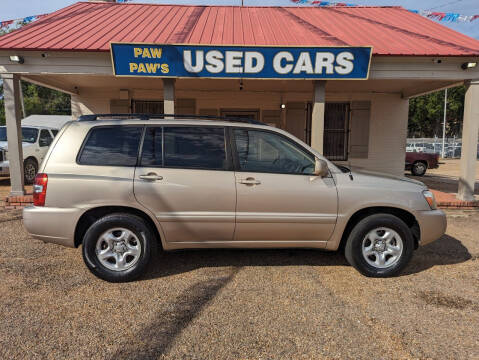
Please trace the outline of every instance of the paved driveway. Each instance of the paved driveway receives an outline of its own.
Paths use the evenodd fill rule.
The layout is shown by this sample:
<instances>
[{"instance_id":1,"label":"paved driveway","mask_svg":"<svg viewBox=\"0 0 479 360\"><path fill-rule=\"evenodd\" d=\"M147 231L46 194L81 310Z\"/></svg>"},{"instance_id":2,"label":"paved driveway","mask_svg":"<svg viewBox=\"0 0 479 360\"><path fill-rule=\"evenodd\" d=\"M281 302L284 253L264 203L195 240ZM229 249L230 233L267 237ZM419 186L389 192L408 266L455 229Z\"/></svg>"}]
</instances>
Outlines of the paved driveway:
<instances>
[{"instance_id":1,"label":"paved driveway","mask_svg":"<svg viewBox=\"0 0 479 360\"><path fill-rule=\"evenodd\" d=\"M146 277L134 283L110 284L94 278L84 267L79 249L68 249L30 239L23 229L18 213L0 213L0 359L150 359L296 359L347 358L356 359L417 358L479 359L479 212L450 212L448 234L438 241L418 250L403 276L390 279L369 279L358 274L340 254L306 250L245 250L187 251L160 255Z\"/></svg>"}]
</instances>

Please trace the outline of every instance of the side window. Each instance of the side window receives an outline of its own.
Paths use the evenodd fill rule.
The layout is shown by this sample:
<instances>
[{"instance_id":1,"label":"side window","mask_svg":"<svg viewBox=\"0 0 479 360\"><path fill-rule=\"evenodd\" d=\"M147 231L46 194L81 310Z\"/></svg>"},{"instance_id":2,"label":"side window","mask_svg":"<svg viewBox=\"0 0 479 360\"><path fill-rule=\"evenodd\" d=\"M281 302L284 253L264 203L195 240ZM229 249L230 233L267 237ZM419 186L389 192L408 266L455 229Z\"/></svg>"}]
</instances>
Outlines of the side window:
<instances>
[{"instance_id":1,"label":"side window","mask_svg":"<svg viewBox=\"0 0 479 360\"><path fill-rule=\"evenodd\" d=\"M314 157L292 142L281 136L270 132L254 130L235 129L234 134L235 142L241 171L274 173L293 174L314 174L315 162Z\"/></svg>"},{"instance_id":2,"label":"side window","mask_svg":"<svg viewBox=\"0 0 479 360\"><path fill-rule=\"evenodd\" d=\"M140 139L142 131L142 127L113 126L115 127L98 127L91 130L78 159L78 162L83 165L118 166L135 166L136 164Z\"/></svg>"},{"instance_id":3,"label":"side window","mask_svg":"<svg viewBox=\"0 0 479 360\"><path fill-rule=\"evenodd\" d=\"M226 169L227 160L225 142L225 132L224 128L218 127L188 127L164 127L163 130L163 162L163 166L167 167L220 170Z\"/></svg>"},{"instance_id":4,"label":"side window","mask_svg":"<svg viewBox=\"0 0 479 360\"><path fill-rule=\"evenodd\" d=\"M50 146L53 140L53 138L48 130L44 129L43 128L40 132L39 142L39 146L41 147Z\"/></svg>"},{"instance_id":5,"label":"side window","mask_svg":"<svg viewBox=\"0 0 479 360\"><path fill-rule=\"evenodd\" d=\"M146 129L142 152L141 161L141 165L146 167L151 166L163 166L163 162L162 131L162 127L147 127Z\"/></svg>"},{"instance_id":6,"label":"side window","mask_svg":"<svg viewBox=\"0 0 479 360\"><path fill-rule=\"evenodd\" d=\"M56 130L51 130L51 131L53 135L54 138L58 133L60 131Z\"/></svg>"}]
</instances>

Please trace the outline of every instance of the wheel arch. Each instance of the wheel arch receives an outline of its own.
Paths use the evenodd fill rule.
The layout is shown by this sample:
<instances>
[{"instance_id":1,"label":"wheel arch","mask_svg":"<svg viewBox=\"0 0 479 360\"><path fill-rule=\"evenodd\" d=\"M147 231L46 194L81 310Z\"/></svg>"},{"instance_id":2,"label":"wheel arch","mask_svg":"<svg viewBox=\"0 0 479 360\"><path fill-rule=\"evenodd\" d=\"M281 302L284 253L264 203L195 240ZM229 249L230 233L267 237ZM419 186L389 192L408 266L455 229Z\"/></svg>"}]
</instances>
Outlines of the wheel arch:
<instances>
[{"instance_id":1,"label":"wheel arch","mask_svg":"<svg viewBox=\"0 0 479 360\"><path fill-rule=\"evenodd\" d=\"M74 235L74 246L77 247L82 243L84 235L90 226L99 219L104 216L115 213L121 213L135 215L143 219L151 229L155 236L160 246L163 247L161 235L157 225L151 217L151 216L139 209L126 206L103 206L94 208L88 210L81 215L76 225Z\"/></svg>"},{"instance_id":2,"label":"wheel arch","mask_svg":"<svg viewBox=\"0 0 479 360\"><path fill-rule=\"evenodd\" d=\"M426 165L427 168L429 168L429 165L427 160L423 159L418 159L420 160L415 160L412 164L413 167L414 165L414 164L418 163L422 163Z\"/></svg>"},{"instance_id":3,"label":"wheel arch","mask_svg":"<svg viewBox=\"0 0 479 360\"><path fill-rule=\"evenodd\" d=\"M24 165L27 160L31 160L35 161L36 165L37 163L37 168L38 168L40 164L37 158L33 155L29 155L28 157L23 160Z\"/></svg>"},{"instance_id":4,"label":"wheel arch","mask_svg":"<svg viewBox=\"0 0 479 360\"><path fill-rule=\"evenodd\" d=\"M409 228L410 228L414 238L415 245L415 249L417 249L419 243L420 237L420 228L416 218L412 213L406 210L399 208L394 207L378 206L373 207L369 207L360 209L355 212L349 219L344 229L340 242L339 249L343 250L345 246L347 240L352 230L357 223L366 217L377 214L388 214L393 215L404 221Z\"/></svg>"}]
</instances>

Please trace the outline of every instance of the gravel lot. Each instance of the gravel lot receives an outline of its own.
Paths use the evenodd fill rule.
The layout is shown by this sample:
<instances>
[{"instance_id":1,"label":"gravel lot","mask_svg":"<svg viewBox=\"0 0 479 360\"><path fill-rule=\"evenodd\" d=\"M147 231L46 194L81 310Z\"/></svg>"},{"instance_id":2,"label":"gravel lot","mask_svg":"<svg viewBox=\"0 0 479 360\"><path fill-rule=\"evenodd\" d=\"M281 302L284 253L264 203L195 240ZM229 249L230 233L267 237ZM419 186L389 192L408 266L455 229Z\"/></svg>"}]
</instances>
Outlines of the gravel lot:
<instances>
[{"instance_id":1,"label":"gravel lot","mask_svg":"<svg viewBox=\"0 0 479 360\"><path fill-rule=\"evenodd\" d=\"M189 251L161 254L144 279L129 284L110 284L97 279L84 267L79 249L70 249L30 239L24 230L18 212L2 212L0 219L0 359L85 359L293 359L352 358L356 359L417 358L468 359L479 358L479 225L479 212L450 212L448 233L443 238L417 251L412 262L403 275L393 279L371 279L363 277L347 264L341 254L306 250L243 250Z\"/></svg>"}]
</instances>

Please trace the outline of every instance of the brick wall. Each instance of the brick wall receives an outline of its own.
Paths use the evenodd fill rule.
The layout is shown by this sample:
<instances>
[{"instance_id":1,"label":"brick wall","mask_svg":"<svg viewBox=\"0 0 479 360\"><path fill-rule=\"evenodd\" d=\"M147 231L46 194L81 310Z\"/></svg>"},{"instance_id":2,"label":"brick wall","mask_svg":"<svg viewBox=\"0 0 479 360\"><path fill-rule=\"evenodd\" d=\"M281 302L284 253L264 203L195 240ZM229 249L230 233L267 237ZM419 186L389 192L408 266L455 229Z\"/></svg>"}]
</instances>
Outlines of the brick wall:
<instances>
[{"instance_id":1,"label":"brick wall","mask_svg":"<svg viewBox=\"0 0 479 360\"><path fill-rule=\"evenodd\" d=\"M26 206L32 205L33 203L33 195L31 194L25 194L27 195L19 196L9 196L5 198L3 203L0 203L0 206L2 206L7 210L17 209L21 209Z\"/></svg>"}]
</instances>

